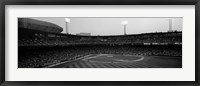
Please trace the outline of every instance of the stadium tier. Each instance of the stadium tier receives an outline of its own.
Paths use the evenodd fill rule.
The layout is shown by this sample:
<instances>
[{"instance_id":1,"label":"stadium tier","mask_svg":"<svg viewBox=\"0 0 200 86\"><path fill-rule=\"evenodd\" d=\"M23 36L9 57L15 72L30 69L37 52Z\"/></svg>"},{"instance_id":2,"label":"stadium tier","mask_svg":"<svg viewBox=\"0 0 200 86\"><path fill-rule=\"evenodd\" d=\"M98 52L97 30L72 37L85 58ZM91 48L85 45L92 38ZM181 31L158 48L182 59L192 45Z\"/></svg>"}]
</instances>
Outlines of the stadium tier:
<instances>
[{"instance_id":1,"label":"stadium tier","mask_svg":"<svg viewBox=\"0 0 200 86\"><path fill-rule=\"evenodd\" d=\"M118 45L124 44L143 45L181 45L182 43L182 32L176 32L150 33L141 34L131 35L125 35L107 36L84 36L68 34L57 33L53 33L36 30L20 28L18 32L18 42L19 46L66 46L71 45L90 44L99 44Z\"/></svg>"}]
</instances>

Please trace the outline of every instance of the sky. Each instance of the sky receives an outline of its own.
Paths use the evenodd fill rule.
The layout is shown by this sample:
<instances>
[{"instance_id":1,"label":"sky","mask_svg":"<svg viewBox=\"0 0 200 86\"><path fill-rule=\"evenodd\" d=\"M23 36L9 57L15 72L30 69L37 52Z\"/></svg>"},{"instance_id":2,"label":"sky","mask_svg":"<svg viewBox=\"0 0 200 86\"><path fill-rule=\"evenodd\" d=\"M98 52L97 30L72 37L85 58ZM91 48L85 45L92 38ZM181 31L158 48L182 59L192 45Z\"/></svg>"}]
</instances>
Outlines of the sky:
<instances>
[{"instance_id":1,"label":"sky","mask_svg":"<svg viewBox=\"0 0 200 86\"><path fill-rule=\"evenodd\" d=\"M72 17L71 16L70 21L68 24L68 33L72 34L83 33L91 33L91 35L123 35L124 33L124 27L121 22L123 21L127 21L128 23L126 26L126 33L129 34L138 34L142 33L161 32L167 32L169 29L169 19L172 19L172 30L182 31L182 17L166 18L168 17L163 18L159 17L160 18L153 17L155 18L150 18L146 17L142 18L133 17L129 18L128 17L116 18L118 17L112 18L110 17L106 18L96 17L98 18L93 18L87 17L89 18L82 17L84 18L78 17ZM31 18L34 19L50 22L60 26L63 28L63 32L61 33L66 33L66 25L65 18L59 17L58 18L54 17L40 17L36 18Z\"/></svg>"}]
</instances>

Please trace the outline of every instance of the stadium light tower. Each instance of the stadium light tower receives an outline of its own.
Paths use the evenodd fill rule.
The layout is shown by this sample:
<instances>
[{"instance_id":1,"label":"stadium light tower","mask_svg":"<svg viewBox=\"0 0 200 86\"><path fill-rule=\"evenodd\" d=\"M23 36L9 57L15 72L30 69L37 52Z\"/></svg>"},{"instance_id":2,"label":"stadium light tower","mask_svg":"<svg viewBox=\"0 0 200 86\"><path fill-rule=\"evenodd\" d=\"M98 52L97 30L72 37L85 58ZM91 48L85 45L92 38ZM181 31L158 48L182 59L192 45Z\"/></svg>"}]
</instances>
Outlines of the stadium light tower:
<instances>
[{"instance_id":1,"label":"stadium light tower","mask_svg":"<svg viewBox=\"0 0 200 86\"><path fill-rule=\"evenodd\" d=\"M173 31L172 28L172 19L168 19L169 24L169 28L168 32L172 32Z\"/></svg>"},{"instance_id":2,"label":"stadium light tower","mask_svg":"<svg viewBox=\"0 0 200 86\"><path fill-rule=\"evenodd\" d=\"M66 34L68 34L68 24L70 23L70 19L69 18L65 18L66 26Z\"/></svg>"},{"instance_id":3,"label":"stadium light tower","mask_svg":"<svg viewBox=\"0 0 200 86\"><path fill-rule=\"evenodd\" d=\"M128 22L129 21L122 21L121 24L123 25L124 29L124 35L126 35L126 30Z\"/></svg>"}]
</instances>

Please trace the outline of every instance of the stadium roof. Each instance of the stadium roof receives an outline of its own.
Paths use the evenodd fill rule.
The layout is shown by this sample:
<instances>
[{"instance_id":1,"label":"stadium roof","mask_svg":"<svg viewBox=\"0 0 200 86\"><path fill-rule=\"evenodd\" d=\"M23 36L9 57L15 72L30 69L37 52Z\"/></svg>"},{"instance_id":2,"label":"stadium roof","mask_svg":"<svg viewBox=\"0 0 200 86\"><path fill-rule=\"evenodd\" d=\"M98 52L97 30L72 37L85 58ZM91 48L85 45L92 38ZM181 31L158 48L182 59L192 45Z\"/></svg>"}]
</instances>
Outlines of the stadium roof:
<instances>
[{"instance_id":1,"label":"stadium roof","mask_svg":"<svg viewBox=\"0 0 200 86\"><path fill-rule=\"evenodd\" d=\"M19 23L19 27L24 28L30 29L43 31L47 32L60 33L63 31L63 28L55 24L44 21L37 20L28 18L19 18L18 21Z\"/></svg>"}]
</instances>

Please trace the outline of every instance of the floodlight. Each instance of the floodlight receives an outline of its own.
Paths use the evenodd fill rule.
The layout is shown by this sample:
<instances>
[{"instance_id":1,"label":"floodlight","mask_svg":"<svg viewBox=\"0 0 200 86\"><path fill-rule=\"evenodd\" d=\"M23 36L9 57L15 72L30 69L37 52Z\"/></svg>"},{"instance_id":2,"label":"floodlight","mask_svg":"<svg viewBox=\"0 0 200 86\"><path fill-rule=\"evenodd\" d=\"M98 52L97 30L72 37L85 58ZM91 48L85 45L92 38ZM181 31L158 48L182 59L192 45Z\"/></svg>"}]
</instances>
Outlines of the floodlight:
<instances>
[{"instance_id":1,"label":"floodlight","mask_svg":"<svg viewBox=\"0 0 200 86\"><path fill-rule=\"evenodd\" d=\"M167 31L172 32L173 31L172 28L172 19L167 19L169 23L169 30Z\"/></svg>"},{"instance_id":2,"label":"floodlight","mask_svg":"<svg viewBox=\"0 0 200 86\"><path fill-rule=\"evenodd\" d=\"M121 24L123 25L127 25L128 23L128 21L122 21Z\"/></svg>"},{"instance_id":3,"label":"floodlight","mask_svg":"<svg viewBox=\"0 0 200 86\"><path fill-rule=\"evenodd\" d=\"M65 18L66 23L67 22L70 22L70 19L69 18Z\"/></svg>"},{"instance_id":4,"label":"floodlight","mask_svg":"<svg viewBox=\"0 0 200 86\"><path fill-rule=\"evenodd\" d=\"M65 18L66 28L66 34L68 34L68 31L69 27L68 26L70 22L70 19L69 18Z\"/></svg>"},{"instance_id":5,"label":"floodlight","mask_svg":"<svg viewBox=\"0 0 200 86\"><path fill-rule=\"evenodd\" d=\"M124 35L126 35L126 27L128 23L128 21L122 21L121 24L123 25L124 29Z\"/></svg>"}]
</instances>

